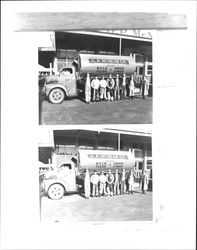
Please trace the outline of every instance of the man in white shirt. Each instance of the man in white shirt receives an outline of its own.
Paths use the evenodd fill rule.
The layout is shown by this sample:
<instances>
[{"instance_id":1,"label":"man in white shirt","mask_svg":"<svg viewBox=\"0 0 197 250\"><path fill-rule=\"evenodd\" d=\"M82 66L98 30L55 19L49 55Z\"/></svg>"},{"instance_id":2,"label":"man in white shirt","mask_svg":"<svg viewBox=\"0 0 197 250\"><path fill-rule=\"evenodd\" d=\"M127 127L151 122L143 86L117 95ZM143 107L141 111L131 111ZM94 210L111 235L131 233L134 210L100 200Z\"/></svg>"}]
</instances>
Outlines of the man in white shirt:
<instances>
[{"instance_id":1,"label":"man in white shirt","mask_svg":"<svg viewBox=\"0 0 197 250\"><path fill-rule=\"evenodd\" d=\"M91 83L91 87L93 88L93 95L92 100L94 103L96 99L97 100L99 97L99 92L100 82L97 76L95 76L95 80L94 78Z\"/></svg>"},{"instance_id":2,"label":"man in white shirt","mask_svg":"<svg viewBox=\"0 0 197 250\"><path fill-rule=\"evenodd\" d=\"M114 79L113 79L111 74L110 73L108 81L106 82L108 82L107 89L107 95L109 102L110 100L113 101L113 96L114 86L115 84Z\"/></svg>"},{"instance_id":3,"label":"man in white shirt","mask_svg":"<svg viewBox=\"0 0 197 250\"><path fill-rule=\"evenodd\" d=\"M106 195L106 182L107 180L106 176L105 176L103 171L102 170L100 177L99 175L100 189L100 197L102 195Z\"/></svg>"},{"instance_id":4,"label":"man in white shirt","mask_svg":"<svg viewBox=\"0 0 197 250\"><path fill-rule=\"evenodd\" d=\"M106 99L106 93L107 81L106 81L104 76L102 76L102 79L100 81L100 99L106 101L107 97Z\"/></svg>"},{"instance_id":5,"label":"man in white shirt","mask_svg":"<svg viewBox=\"0 0 197 250\"><path fill-rule=\"evenodd\" d=\"M98 176L96 171L95 170L93 175L92 175L90 180L92 184L92 197L98 196L98 190L99 176Z\"/></svg>"}]
</instances>

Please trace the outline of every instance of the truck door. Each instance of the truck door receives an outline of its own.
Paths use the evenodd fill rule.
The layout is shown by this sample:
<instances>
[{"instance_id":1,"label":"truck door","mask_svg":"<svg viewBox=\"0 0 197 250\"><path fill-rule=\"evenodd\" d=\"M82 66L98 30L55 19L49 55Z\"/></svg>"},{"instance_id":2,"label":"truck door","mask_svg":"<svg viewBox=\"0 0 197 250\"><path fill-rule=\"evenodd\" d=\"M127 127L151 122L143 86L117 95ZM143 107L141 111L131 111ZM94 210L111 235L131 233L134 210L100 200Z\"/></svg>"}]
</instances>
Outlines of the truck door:
<instances>
[{"instance_id":1,"label":"truck door","mask_svg":"<svg viewBox=\"0 0 197 250\"><path fill-rule=\"evenodd\" d=\"M76 79L75 68L73 67L63 67L60 72L59 83L63 85L66 88L68 92L68 96L73 96L77 95L77 83Z\"/></svg>"},{"instance_id":2,"label":"truck door","mask_svg":"<svg viewBox=\"0 0 197 250\"><path fill-rule=\"evenodd\" d=\"M59 172L60 172L62 177L65 181L67 184L67 186L66 191L69 192L76 191L76 176L74 168L72 164L70 163L65 164L61 165L60 170L59 168Z\"/></svg>"}]
</instances>

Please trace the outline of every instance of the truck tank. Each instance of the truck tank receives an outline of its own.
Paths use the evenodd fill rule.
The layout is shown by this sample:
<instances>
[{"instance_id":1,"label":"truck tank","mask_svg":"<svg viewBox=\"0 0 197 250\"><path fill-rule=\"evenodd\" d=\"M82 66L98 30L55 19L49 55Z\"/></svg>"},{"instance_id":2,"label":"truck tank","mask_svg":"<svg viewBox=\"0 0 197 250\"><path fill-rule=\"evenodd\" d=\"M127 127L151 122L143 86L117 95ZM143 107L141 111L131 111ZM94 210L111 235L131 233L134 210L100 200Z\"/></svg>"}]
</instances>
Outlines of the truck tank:
<instances>
[{"instance_id":1,"label":"truck tank","mask_svg":"<svg viewBox=\"0 0 197 250\"><path fill-rule=\"evenodd\" d=\"M110 169L114 173L115 169L122 170L123 168L127 171L128 171L134 168L135 164L135 159L134 155L132 151L116 151L96 150L78 150L78 168L79 172L84 172L86 168L87 169L91 170L89 171L91 172L95 170L98 171L102 171L106 172Z\"/></svg>"},{"instance_id":2,"label":"truck tank","mask_svg":"<svg viewBox=\"0 0 197 250\"><path fill-rule=\"evenodd\" d=\"M90 75L95 75L99 76L111 74L114 78L116 74L120 74L120 75L124 73L128 75L128 74L132 74L136 71L136 67L137 65L133 57L125 56L121 56L101 55L83 54L79 54L79 63L80 75L86 75L84 74L90 73Z\"/></svg>"}]
</instances>

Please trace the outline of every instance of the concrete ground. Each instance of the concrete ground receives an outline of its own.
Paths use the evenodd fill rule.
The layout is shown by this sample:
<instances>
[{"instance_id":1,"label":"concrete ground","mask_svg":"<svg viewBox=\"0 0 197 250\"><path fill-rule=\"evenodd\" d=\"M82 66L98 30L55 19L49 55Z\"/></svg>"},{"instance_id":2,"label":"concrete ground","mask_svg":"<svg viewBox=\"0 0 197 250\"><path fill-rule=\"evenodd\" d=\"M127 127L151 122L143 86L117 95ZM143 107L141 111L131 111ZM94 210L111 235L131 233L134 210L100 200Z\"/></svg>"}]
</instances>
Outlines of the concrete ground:
<instances>
[{"instance_id":1,"label":"concrete ground","mask_svg":"<svg viewBox=\"0 0 197 250\"><path fill-rule=\"evenodd\" d=\"M78 124L152 124L152 97L149 97L145 100L140 97L135 97L133 101L126 100L111 102L100 102L87 104L82 100L75 98L76 99L65 100L60 104L52 104L47 101L43 101L40 110L40 124L45 125L55 125Z\"/></svg>"},{"instance_id":2,"label":"concrete ground","mask_svg":"<svg viewBox=\"0 0 197 250\"><path fill-rule=\"evenodd\" d=\"M152 204L152 192L147 192L146 194L142 194L141 191L137 191L132 195L126 194L122 196L104 197L86 199L78 194L73 194L64 196L61 200L52 200L46 197L42 197L41 202L41 222L79 222L83 221L90 222L97 221L95 222L114 221L151 221L153 217Z\"/></svg>"}]
</instances>

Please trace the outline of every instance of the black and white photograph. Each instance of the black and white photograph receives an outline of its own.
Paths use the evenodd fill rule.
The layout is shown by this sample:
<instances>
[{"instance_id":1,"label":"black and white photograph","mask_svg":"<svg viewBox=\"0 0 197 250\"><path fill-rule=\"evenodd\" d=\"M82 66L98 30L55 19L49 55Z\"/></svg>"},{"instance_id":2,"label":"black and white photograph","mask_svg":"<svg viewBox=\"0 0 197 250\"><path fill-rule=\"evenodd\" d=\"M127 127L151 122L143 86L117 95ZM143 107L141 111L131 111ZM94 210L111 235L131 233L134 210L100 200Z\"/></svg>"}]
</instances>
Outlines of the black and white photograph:
<instances>
[{"instance_id":1,"label":"black and white photograph","mask_svg":"<svg viewBox=\"0 0 197 250\"><path fill-rule=\"evenodd\" d=\"M45 35L45 44L43 43L38 52L38 64L40 103L39 102L40 122L41 125L72 124L129 124L133 123L138 124L148 124L152 123L152 100L153 92L152 81L153 75L152 48L153 36L149 30L139 30L108 30L86 31L74 31L52 32ZM51 44L48 43L51 39Z\"/></svg>"},{"instance_id":2,"label":"black and white photograph","mask_svg":"<svg viewBox=\"0 0 197 250\"><path fill-rule=\"evenodd\" d=\"M140 249L195 249L196 185L196 146L195 142L196 122L196 11L196 1L115 1L111 0L96 1L2 1L1 26L2 30L1 43L1 172L1 249Z\"/></svg>"},{"instance_id":3,"label":"black and white photograph","mask_svg":"<svg viewBox=\"0 0 197 250\"><path fill-rule=\"evenodd\" d=\"M39 147L39 166L40 191L41 222L66 223L70 222L91 221L97 221L101 222L112 221L153 221L152 195L153 187L152 154L152 132L150 127L135 128L129 127L129 130L117 128L113 129L109 127L101 129L97 128L93 129L62 129L41 131ZM44 144L41 138L44 138Z\"/></svg>"}]
</instances>

